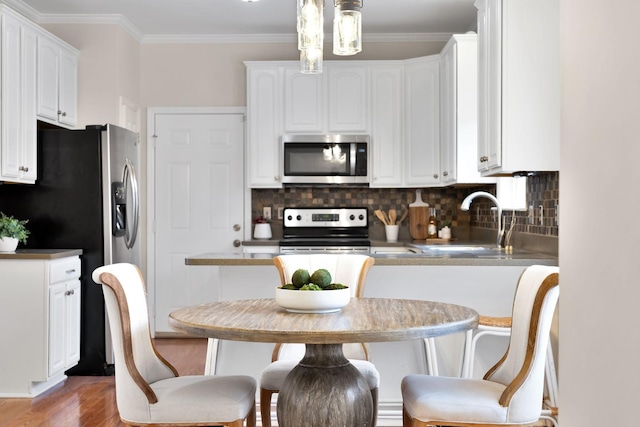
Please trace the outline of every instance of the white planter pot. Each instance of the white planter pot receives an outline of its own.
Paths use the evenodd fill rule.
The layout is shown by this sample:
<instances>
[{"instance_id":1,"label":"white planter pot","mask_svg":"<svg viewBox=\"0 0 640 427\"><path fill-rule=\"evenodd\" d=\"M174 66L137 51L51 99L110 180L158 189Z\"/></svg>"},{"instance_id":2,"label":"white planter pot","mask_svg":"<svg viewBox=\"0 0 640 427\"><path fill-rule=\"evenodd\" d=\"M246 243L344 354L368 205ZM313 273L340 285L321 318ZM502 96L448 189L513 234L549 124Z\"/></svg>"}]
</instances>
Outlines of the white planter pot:
<instances>
[{"instance_id":1,"label":"white planter pot","mask_svg":"<svg viewBox=\"0 0 640 427\"><path fill-rule=\"evenodd\" d=\"M0 252L15 252L19 242L18 239L14 238L7 237L4 237L0 238Z\"/></svg>"}]
</instances>

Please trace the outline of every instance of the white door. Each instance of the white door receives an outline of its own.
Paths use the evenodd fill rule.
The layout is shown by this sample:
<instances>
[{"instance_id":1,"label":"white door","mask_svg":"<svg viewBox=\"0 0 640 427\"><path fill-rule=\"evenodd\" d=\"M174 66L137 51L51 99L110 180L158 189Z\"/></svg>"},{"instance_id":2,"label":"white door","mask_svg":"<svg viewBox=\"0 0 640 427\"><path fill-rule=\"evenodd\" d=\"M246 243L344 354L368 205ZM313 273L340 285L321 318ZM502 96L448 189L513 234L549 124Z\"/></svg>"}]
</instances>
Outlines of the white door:
<instances>
[{"instance_id":1,"label":"white door","mask_svg":"<svg viewBox=\"0 0 640 427\"><path fill-rule=\"evenodd\" d=\"M174 332L168 325L168 314L179 307L217 300L218 280L217 267L185 266L185 257L206 252L241 252L239 245L243 235L244 189L243 147L244 143L244 114L187 113L183 114L170 113L166 114L153 114L153 137L155 141L154 182L149 184L149 190L154 192L153 214L155 222L154 247L149 249L154 256L149 265L155 284L155 332Z\"/></svg>"}]
</instances>

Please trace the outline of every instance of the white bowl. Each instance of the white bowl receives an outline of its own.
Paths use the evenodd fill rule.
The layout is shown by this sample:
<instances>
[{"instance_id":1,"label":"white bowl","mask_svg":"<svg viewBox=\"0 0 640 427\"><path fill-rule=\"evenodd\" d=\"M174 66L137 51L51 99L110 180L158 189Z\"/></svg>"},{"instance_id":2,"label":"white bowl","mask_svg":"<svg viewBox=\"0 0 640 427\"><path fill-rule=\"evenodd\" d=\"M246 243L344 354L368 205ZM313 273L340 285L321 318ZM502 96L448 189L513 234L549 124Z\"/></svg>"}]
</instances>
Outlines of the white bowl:
<instances>
[{"instance_id":1,"label":"white bowl","mask_svg":"<svg viewBox=\"0 0 640 427\"><path fill-rule=\"evenodd\" d=\"M316 290L297 290L283 289L276 287L275 302L288 311L296 313L329 313L339 311L349 303L351 298L351 291L348 287L343 289L315 291Z\"/></svg>"}]
</instances>

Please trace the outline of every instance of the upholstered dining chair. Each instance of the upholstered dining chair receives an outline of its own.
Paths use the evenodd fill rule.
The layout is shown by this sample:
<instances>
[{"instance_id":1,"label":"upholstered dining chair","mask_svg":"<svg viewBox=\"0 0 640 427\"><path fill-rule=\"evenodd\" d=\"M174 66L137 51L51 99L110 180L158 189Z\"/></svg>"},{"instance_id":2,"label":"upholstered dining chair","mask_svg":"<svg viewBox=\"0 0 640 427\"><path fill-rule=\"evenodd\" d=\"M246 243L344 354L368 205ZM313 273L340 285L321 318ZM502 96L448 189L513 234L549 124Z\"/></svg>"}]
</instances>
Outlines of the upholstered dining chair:
<instances>
[{"instance_id":1,"label":"upholstered dining chair","mask_svg":"<svg viewBox=\"0 0 640 427\"><path fill-rule=\"evenodd\" d=\"M369 270L374 264L374 258L367 255L355 254L317 254L301 255L293 254L276 256L274 260L274 264L278 270L282 284L291 283L291 276L299 268L305 269L312 273L316 270L322 268L327 269L330 273L334 282L350 286L352 297L359 297L363 295L366 278ZM272 363L262 371L260 382L260 406L262 427L271 427L271 400L274 393L278 393L284 383L285 377L297 364L304 355L305 351L305 344L277 343L272 354ZM360 372L366 380L370 388L373 401L373 415L372 426L375 426L377 415L378 389L380 381L379 374L374 365L369 360L367 346L363 343L343 344L343 351L346 357Z\"/></svg>"},{"instance_id":2,"label":"upholstered dining chair","mask_svg":"<svg viewBox=\"0 0 640 427\"><path fill-rule=\"evenodd\" d=\"M417 427L441 425L452 426L524 426L536 422L541 416L548 339L553 316L559 294L559 269L555 267L535 265L525 269L518 282L513 304L511 330L508 349L502 359L486 373L483 379L432 376L412 374L403 378L401 386L403 402L403 427Z\"/></svg>"},{"instance_id":3,"label":"upholstered dining chair","mask_svg":"<svg viewBox=\"0 0 640 427\"><path fill-rule=\"evenodd\" d=\"M137 266L125 263L118 263L97 268L92 275L93 280L102 287L112 335L115 360L115 379L117 408L123 422L130 425L179 426L202 426L221 425L231 427L249 427L256 427L256 410L255 406L256 380L249 376L179 376L175 368L158 353L151 339L144 281Z\"/></svg>"}]
</instances>

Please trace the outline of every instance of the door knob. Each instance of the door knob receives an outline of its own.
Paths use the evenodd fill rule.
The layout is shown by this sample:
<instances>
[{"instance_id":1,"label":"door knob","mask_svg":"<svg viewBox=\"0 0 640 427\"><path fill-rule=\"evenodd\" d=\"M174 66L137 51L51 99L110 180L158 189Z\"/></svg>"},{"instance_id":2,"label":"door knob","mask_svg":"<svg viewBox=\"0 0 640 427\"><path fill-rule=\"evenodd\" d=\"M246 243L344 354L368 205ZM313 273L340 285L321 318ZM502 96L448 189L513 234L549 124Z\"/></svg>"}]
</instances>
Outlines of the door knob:
<instances>
[{"instance_id":1,"label":"door knob","mask_svg":"<svg viewBox=\"0 0 640 427\"><path fill-rule=\"evenodd\" d=\"M237 239L233 241L233 246L236 247L242 246L241 245L241 241Z\"/></svg>"},{"instance_id":2,"label":"door knob","mask_svg":"<svg viewBox=\"0 0 640 427\"><path fill-rule=\"evenodd\" d=\"M234 224L233 226L233 230L236 231L240 231L241 227L239 224Z\"/></svg>"}]
</instances>

